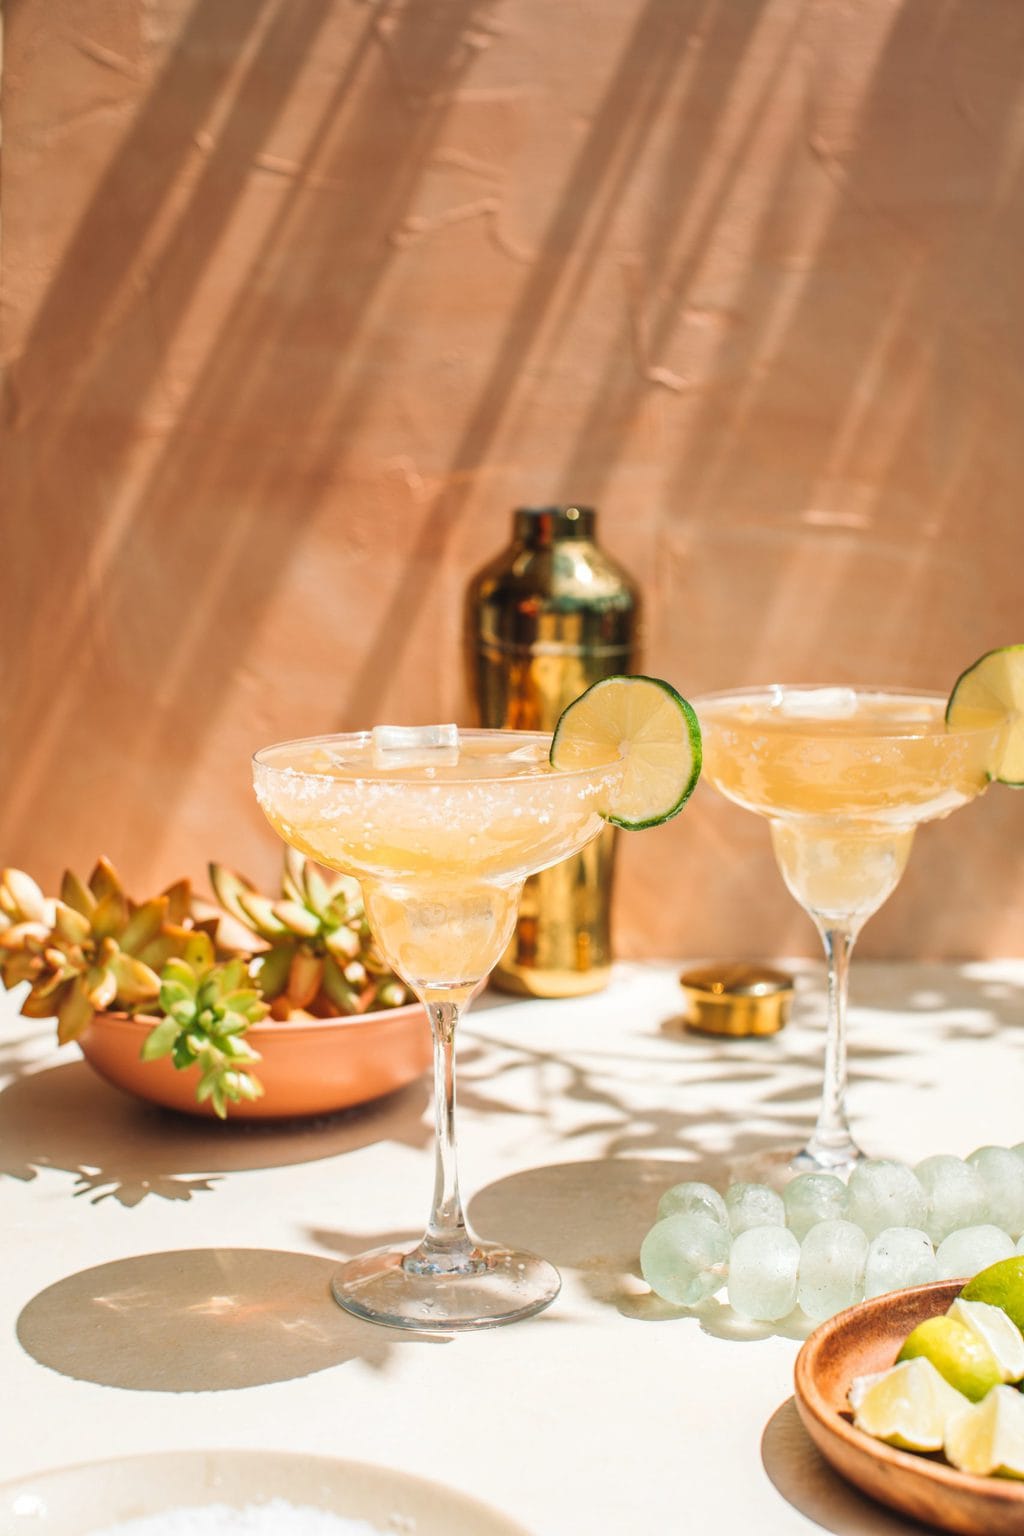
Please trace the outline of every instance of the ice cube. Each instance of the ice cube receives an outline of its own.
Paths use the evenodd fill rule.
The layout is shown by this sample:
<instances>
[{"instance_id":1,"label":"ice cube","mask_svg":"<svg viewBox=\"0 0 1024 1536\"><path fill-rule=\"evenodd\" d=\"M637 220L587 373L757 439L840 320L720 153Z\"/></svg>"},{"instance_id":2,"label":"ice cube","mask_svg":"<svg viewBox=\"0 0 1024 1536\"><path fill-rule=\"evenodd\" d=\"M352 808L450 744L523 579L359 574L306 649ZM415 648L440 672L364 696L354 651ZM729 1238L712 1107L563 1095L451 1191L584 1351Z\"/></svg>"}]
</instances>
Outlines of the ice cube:
<instances>
[{"instance_id":1,"label":"ice cube","mask_svg":"<svg viewBox=\"0 0 1024 1536\"><path fill-rule=\"evenodd\" d=\"M800 1243L791 1231L775 1224L748 1228L734 1239L729 1260L728 1297L733 1310L747 1318L758 1321L776 1321L786 1316L796 1306Z\"/></svg>"},{"instance_id":2,"label":"ice cube","mask_svg":"<svg viewBox=\"0 0 1024 1536\"><path fill-rule=\"evenodd\" d=\"M819 718L846 718L853 715L857 707L857 696L855 690L848 688L808 688L793 690L780 687L773 702L785 716Z\"/></svg>"},{"instance_id":3,"label":"ice cube","mask_svg":"<svg viewBox=\"0 0 1024 1536\"><path fill-rule=\"evenodd\" d=\"M861 1228L850 1221L839 1219L820 1222L810 1229L801 1246L798 1287L798 1303L809 1318L821 1321L862 1300L868 1240Z\"/></svg>"},{"instance_id":4,"label":"ice cube","mask_svg":"<svg viewBox=\"0 0 1024 1536\"><path fill-rule=\"evenodd\" d=\"M955 1231L984 1222L988 1214L988 1195L980 1173L961 1158L948 1154L934 1154L918 1163L914 1171L928 1198L928 1209L922 1225L934 1243L938 1244Z\"/></svg>"},{"instance_id":5,"label":"ice cube","mask_svg":"<svg viewBox=\"0 0 1024 1536\"><path fill-rule=\"evenodd\" d=\"M372 763L375 768L453 766L457 765L459 758L459 735L457 724L444 724L418 727L406 727L385 725L374 727L371 732Z\"/></svg>"},{"instance_id":6,"label":"ice cube","mask_svg":"<svg viewBox=\"0 0 1024 1536\"><path fill-rule=\"evenodd\" d=\"M726 1192L725 1200L730 1228L734 1236L751 1228L768 1225L784 1227L786 1222L785 1209L781 1195L767 1185L747 1182L738 1182L731 1185Z\"/></svg>"},{"instance_id":7,"label":"ice cube","mask_svg":"<svg viewBox=\"0 0 1024 1536\"><path fill-rule=\"evenodd\" d=\"M719 1192L711 1185L698 1181L687 1181L675 1185L665 1191L658 1202L657 1215L658 1220L673 1214L704 1214L728 1230L729 1218L725 1202Z\"/></svg>"},{"instance_id":8,"label":"ice cube","mask_svg":"<svg viewBox=\"0 0 1024 1536\"><path fill-rule=\"evenodd\" d=\"M865 1270L864 1294L867 1299L895 1290L934 1281L937 1276L936 1258L931 1241L924 1230L905 1227L893 1227L884 1230L873 1238L868 1249Z\"/></svg>"},{"instance_id":9,"label":"ice cube","mask_svg":"<svg viewBox=\"0 0 1024 1536\"><path fill-rule=\"evenodd\" d=\"M713 1294L724 1284L728 1270L730 1240L728 1231L707 1215L693 1213L671 1215L654 1223L640 1247L640 1264L643 1277L657 1295L676 1305L691 1306Z\"/></svg>"},{"instance_id":10,"label":"ice cube","mask_svg":"<svg viewBox=\"0 0 1024 1536\"><path fill-rule=\"evenodd\" d=\"M1015 1254L1015 1246L1011 1236L992 1224L981 1224L951 1233L941 1242L936 1251L937 1279L955 1279L971 1277L990 1265Z\"/></svg>"},{"instance_id":11,"label":"ice cube","mask_svg":"<svg viewBox=\"0 0 1024 1536\"><path fill-rule=\"evenodd\" d=\"M912 1170L900 1162L884 1159L867 1159L855 1166L849 1177L846 1217L861 1227L869 1240L888 1227L899 1226L923 1228L927 1217L928 1205L925 1191Z\"/></svg>"},{"instance_id":12,"label":"ice cube","mask_svg":"<svg viewBox=\"0 0 1024 1536\"><path fill-rule=\"evenodd\" d=\"M970 1154L966 1160L968 1165L975 1168L985 1186L988 1199L988 1215L990 1219L1016 1239L1024 1232L1024 1163L1013 1150L997 1146L983 1146Z\"/></svg>"},{"instance_id":13,"label":"ice cube","mask_svg":"<svg viewBox=\"0 0 1024 1536\"><path fill-rule=\"evenodd\" d=\"M800 1242L812 1226L823 1220L842 1219L846 1213L848 1195L846 1185L836 1175L824 1173L805 1173L795 1177L784 1187L783 1196L787 1225Z\"/></svg>"}]
</instances>

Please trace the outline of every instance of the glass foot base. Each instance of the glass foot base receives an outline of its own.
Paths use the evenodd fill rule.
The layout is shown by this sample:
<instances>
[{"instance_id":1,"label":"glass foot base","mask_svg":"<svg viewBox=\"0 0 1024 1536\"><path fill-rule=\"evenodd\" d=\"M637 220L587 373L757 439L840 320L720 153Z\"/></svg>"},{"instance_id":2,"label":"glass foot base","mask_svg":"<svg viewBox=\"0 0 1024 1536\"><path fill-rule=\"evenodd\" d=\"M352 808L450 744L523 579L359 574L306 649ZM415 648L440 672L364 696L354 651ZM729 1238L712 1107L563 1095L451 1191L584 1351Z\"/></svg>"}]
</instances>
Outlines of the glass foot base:
<instances>
[{"instance_id":1,"label":"glass foot base","mask_svg":"<svg viewBox=\"0 0 1024 1536\"><path fill-rule=\"evenodd\" d=\"M415 1260L419 1250L378 1249L364 1254L344 1265L332 1278L331 1291L339 1306L359 1317L383 1325L407 1330L447 1332L497 1326L533 1315L548 1306L560 1292L561 1278L554 1266L533 1254L479 1241L472 1250L470 1266L445 1272L419 1267Z\"/></svg>"},{"instance_id":2,"label":"glass foot base","mask_svg":"<svg viewBox=\"0 0 1024 1536\"><path fill-rule=\"evenodd\" d=\"M831 1173L844 1179L866 1155L852 1143L849 1147L833 1149L787 1147L765 1150L736 1160L730 1166L731 1181L746 1181L765 1184L780 1191L791 1179L802 1173Z\"/></svg>"}]
</instances>

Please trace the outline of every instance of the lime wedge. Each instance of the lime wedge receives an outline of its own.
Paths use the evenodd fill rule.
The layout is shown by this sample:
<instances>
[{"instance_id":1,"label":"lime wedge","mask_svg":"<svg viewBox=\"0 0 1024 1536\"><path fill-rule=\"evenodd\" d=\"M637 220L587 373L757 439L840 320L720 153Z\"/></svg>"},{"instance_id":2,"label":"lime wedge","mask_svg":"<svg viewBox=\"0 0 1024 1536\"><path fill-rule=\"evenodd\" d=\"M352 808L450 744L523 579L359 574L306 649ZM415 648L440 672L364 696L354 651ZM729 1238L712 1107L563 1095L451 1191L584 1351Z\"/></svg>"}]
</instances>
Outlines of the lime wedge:
<instances>
[{"instance_id":1,"label":"lime wedge","mask_svg":"<svg viewBox=\"0 0 1024 1536\"><path fill-rule=\"evenodd\" d=\"M959 1296L949 1307L947 1316L966 1326L984 1342L996 1360L1003 1382L1015 1383L1024 1379L1024 1337L1018 1327L1002 1308L985 1302L966 1300Z\"/></svg>"},{"instance_id":2,"label":"lime wedge","mask_svg":"<svg viewBox=\"0 0 1024 1536\"><path fill-rule=\"evenodd\" d=\"M945 1446L946 1458L959 1470L980 1475L998 1475L1024 1479L1024 1396L1011 1386L1001 1385L990 1392L983 1401L952 1417L947 1427Z\"/></svg>"},{"instance_id":3,"label":"lime wedge","mask_svg":"<svg viewBox=\"0 0 1024 1536\"><path fill-rule=\"evenodd\" d=\"M633 831L661 824L680 812L698 780L701 764L701 736L698 720L690 704L667 682L639 675L608 677L597 682L565 708L556 726L550 751L551 764L558 769L599 768L622 761L623 774L601 815L614 825Z\"/></svg>"},{"instance_id":4,"label":"lime wedge","mask_svg":"<svg viewBox=\"0 0 1024 1536\"><path fill-rule=\"evenodd\" d=\"M854 1379L849 1395L856 1428L903 1450L934 1451L942 1448L948 1425L971 1406L968 1400L950 1386L928 1359L919 1357L897 1364L888 1370L869 1377Z\"/></svg>"},{"instance_id":5,"label":"lime wedge","mask_svg":"<svg viewBox=\"0 0 1024 1536\"><path fill-rule=\"evenodd\" d=\"M897 1358L900 1362L920 1357L927 1359L954 1389L972 1401L979 1401L995 1386L1002 1383L1004 1379L996 1358L983 1338L955 1318L947 1315L927 1319L914 1328L905 1341Z\"/></svg>"},{"instance_id":6,"label":"lime wedge","mask_svg":"<svg viewBox=\"0 0 1024 1536\"><path fill-rule=\"evenodd\" d=\"M996 717L1005 719L1009 725L998 761L989 767L990 778L1015 787L1024 787L1024 643L995 649L985 654L960 676L953 687L946 709L946 720L953 728L982 725Z\"/></svg>"}]
</instances>

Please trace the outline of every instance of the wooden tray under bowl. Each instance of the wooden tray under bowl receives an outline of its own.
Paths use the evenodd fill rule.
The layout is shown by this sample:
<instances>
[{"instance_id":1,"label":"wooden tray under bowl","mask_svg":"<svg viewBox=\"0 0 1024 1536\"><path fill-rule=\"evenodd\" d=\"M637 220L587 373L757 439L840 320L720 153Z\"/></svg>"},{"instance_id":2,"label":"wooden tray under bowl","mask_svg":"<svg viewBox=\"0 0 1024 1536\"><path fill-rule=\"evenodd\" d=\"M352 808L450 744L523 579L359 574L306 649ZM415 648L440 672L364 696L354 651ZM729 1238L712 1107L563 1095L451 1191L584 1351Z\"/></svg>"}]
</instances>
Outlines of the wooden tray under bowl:
<instances>
[{"instance_id":1,"label":"wooden tray under bowl","mask_svg":"<svg viewBox=\"0 0 1024 1536\"><path fill-rule=\"evenodd\" d=\"M1024 1482L963 1474L937 1458L898 1450L855 1429L847 1406L847 1392L852 1378L891 1367L906 1336L922 1320L945 1312L966 1281L937 1282L881 1296L842 1312L817 1328L802 1346L795 1367L795 1399L801 1419L820 1452L843 1477L879 1502L922 1522L962 1536L1021 1536L1024 1531Z\"/></svg>"}]
</instances>

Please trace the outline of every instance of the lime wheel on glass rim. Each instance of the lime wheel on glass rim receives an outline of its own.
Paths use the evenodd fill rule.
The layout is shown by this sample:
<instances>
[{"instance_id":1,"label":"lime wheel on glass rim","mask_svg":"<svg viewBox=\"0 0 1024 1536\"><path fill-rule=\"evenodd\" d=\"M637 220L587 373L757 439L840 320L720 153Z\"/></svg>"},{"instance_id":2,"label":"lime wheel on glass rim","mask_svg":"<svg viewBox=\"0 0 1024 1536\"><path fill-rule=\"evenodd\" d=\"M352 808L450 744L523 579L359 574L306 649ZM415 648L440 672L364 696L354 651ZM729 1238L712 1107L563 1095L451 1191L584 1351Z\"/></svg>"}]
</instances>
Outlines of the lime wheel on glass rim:
<instances>
[{"instance_id":1,"label":"lime wheel on glass rim","mask_svg":"<svg viewBox=\"0 0 1024 1536\"><path fill-rule=\"evenodd\" d=\"M624 770L618 786L601 812L607 822L630 831L664 824L681 810L698 782L701 766L701 732L693 707L668 682L643 675L602 678L566 707L557 723L550 748L551 765L559 769L598 767L621 761Z\"/></svg>"},{"instance_id":2,"label":"lime wheel on glass rim","mask_svg":"<svg viewBox=\"0 0 1024 1536\"><path fill-rule=\"evenodd\" d=\"M990 650L963 672L954 684L946 709L946 722L953 727L967 727L994 717L1004 718L1008 725L997 760L988 766L989 775L992 780L1014 787L1024 787L1024 644L1015 644Z\"/></svg>"}]
</instances>

